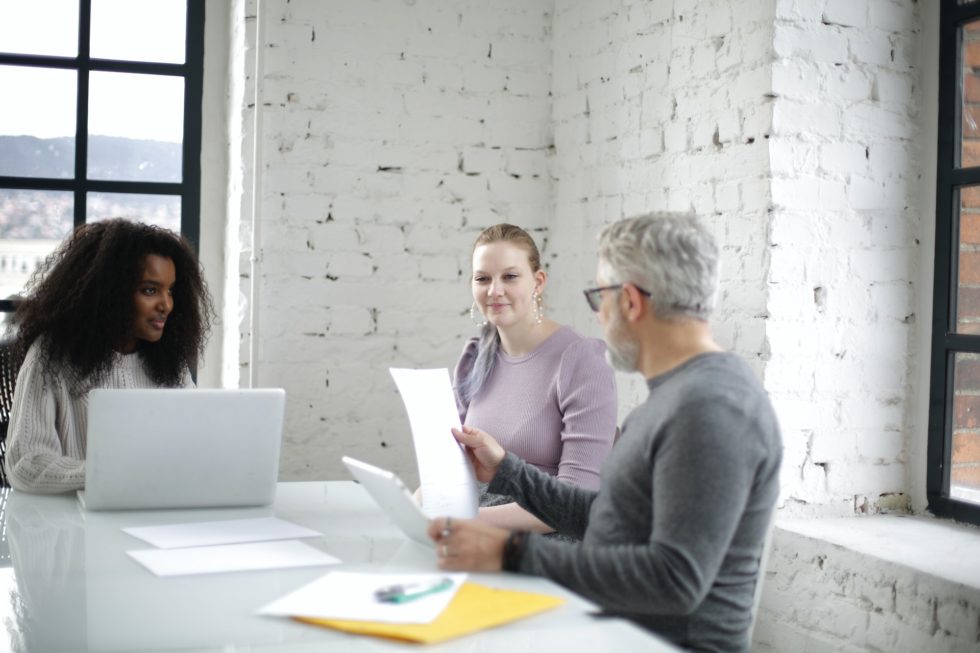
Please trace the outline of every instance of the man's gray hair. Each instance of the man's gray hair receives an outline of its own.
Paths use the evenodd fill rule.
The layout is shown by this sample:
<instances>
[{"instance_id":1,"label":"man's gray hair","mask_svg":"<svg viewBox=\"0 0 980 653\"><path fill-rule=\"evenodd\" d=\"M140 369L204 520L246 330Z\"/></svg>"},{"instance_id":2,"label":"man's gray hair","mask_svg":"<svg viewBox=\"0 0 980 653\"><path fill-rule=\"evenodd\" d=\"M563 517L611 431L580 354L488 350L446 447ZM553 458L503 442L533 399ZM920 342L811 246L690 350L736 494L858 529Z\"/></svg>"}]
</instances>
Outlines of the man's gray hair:
<instances>
[{"instance_id":1,"label":"man's gray hair","mask_svg":"<svg viewBox=\"0 0 980 653\"><path fill-rule=\"evenodd\" d=\"M600 233L598 253L600 269L606 283L615 284L629 282L650 293L656 315L661 318L692 318L707 320L714 308L718 283L718 248L711 234L693 214L665 213L652 213L611 223Z\"/></svg>"}]
</instances>

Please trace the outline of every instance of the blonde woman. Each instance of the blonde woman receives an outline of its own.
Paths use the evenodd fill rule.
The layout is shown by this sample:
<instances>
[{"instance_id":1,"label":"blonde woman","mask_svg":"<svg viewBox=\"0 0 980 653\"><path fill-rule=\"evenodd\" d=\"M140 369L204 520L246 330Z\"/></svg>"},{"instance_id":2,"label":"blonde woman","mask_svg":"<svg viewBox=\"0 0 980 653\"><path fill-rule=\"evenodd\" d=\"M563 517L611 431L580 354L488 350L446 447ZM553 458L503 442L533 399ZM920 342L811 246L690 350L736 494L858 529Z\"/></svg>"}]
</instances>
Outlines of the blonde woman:
<instances>
[{"instance_id":1,"label":"blonde woman","mask_svg":"<svg viewBox=\"0 0 980 653\"><path fill-rule=\"evenodd\" d=\"M535 242L525 230L509 224L497 224L483 231L475 242L472 258L472 316L482 324L480 336L469 339L455 369L454 386L462 423L493 434L507 450L565 483L597 491L600 467L612 447L616 429L616 392L614 374L605 359L605 345L602 340L587 338L545 316L542 297L548 280ZM509 497L483 493L479 518L489 523L508 528L547 533L552 529L520 507Z\"/></svg>"}]
</instances>

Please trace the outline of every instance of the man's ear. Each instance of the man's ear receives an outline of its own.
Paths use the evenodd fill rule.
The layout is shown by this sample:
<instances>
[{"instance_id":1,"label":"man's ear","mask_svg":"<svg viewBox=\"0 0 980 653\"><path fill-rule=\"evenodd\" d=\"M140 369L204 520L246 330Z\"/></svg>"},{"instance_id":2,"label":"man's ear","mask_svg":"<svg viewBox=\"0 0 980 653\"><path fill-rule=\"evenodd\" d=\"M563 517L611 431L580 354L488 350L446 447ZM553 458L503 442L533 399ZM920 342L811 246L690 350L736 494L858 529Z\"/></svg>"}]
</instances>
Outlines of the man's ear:
<instances>
[{"instance_id":1,"label":"man's ear","mask_svg":"<svg viewBox=\"0 0 980 653\"><path fill-rule=\"evenodd\" d=\"M641 293L632 283L624 283L620 295L621 306L626 320L632 322L640 320L647 314L649 307L647 297Z\"/></svg>"}]
</instances>

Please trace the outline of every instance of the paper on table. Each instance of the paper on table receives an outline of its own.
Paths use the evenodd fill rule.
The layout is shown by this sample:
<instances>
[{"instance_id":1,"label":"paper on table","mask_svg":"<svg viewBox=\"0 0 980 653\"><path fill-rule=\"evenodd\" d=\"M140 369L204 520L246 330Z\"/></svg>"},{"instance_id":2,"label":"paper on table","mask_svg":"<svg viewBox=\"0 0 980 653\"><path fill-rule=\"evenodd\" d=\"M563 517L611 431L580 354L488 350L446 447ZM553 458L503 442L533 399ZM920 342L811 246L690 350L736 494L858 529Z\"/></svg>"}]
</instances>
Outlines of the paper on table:
<instances>
[{"instance_id":1,"label":"paper on table","mask_svg":"<svg viewBox=\"0 0 980 653\"><path fill-rule=\"evenodd\" d=\"M128 551L127 554L158 576L169 576L301 567L339 564L340 560L324 552L297 541L276 541L174 549L156 549Z\"/></svg>"},{"instance_id":2,"label":"paper on table","mask_svg":"<svg viewBox=\"0 0 980 653\"><path fill-rule=\"evenodd\" d=\"M303 617L294 617L299 621L352 633L370 635L426 644L433 644L504 624L555 608L565 603L564 599L547 595L492 588L467 582L459 590L451 603L432 622L425 624L398 624Z\"/></svg>"},{"instance_id":3,"label":"paper on table","mask_svg":"<svg viewBox=\"0 0 980 653\"><path fill-rule=\"evenodd\" d=\"M162 525L155 526L122 528L123 531L160 548L175 548L303 538L322 536L319 532L273 517Z\"/></svg>"},{"instance_id":4,"label":"paper on table","mask_svg":"<svg viewBox=\"0 0 980 653\"><path fill-rule=\"evenodd\" d=\"M423 510L429 517L446 516L464 519L476 517L478 504L478 491L475 477L462 449L452 436L451 428L461 428L447 369L405 369L391 368L390 372L397 385L409 418L421 481Z\"/></svg>"},{"instance_id":5,"label":"paper on table","mask_svg":"<svg viewBox=\"0 0 980 653\"><path fill-rule=\"evenodd\" d=\"M407 624L419 624L431 622L445 609L467 577L466 573L446 574L386 574L341 572L331 572L258 610L258 614L278 616L320 618ZM373 594L376 590L396 584L434 584L445 577L452 581L452 588L402 603L387 603L378 601Z\"/></svg>"}]
</instances>

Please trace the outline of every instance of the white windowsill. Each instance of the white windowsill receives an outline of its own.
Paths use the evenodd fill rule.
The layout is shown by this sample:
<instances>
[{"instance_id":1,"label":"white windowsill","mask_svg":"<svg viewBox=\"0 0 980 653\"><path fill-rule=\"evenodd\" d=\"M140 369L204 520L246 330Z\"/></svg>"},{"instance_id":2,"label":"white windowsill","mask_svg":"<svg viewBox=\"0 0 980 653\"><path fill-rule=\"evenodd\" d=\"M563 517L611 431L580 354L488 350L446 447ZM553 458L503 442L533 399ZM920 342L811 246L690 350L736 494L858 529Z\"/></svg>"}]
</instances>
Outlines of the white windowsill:
<instances>
[{"instance_id":1,"label":"white windowsill","mask_svg":"<svg viewBox=\"0 0 980 653\"><path fill-rule=\"evenodd\" d=\"M875 515L877 516L816 519L777 519L776 528L820 540L959 584L980 589L980 528L969 526L925 516Z\"/></svg>"}]
</instances>

